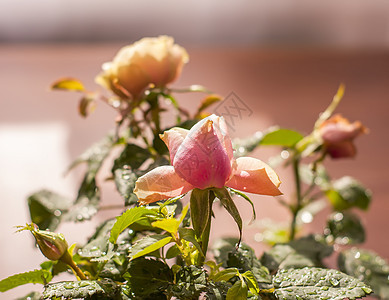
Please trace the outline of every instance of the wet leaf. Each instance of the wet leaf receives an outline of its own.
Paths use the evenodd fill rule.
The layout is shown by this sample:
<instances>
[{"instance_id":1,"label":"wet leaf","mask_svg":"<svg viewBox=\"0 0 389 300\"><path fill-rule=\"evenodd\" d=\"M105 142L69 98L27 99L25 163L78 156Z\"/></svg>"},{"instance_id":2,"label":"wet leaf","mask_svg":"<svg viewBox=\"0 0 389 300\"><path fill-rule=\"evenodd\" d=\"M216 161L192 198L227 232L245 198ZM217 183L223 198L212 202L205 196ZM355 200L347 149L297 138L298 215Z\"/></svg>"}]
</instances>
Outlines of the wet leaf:
<instances>
[{"instance_id":1,"label":"wet leaf","mask_svg":"<svg viewBox=\"0 0 389 300\"><path fill-rule=\"evenodd\" d=\"M160 295L173 282L173 274L169 266L160 261L142 258L137 258L139 259L132 260L129 265L128 272L124 276L127 281L128 279L128 285L131 291L135 296L140 297L144 297L148 296L150 298L143 298L146 299L160 299L155 296Z\"/></svg>"},{"instance_id":2,"label":"wet leaf","mask_svg":"<svg viewBox=\"0 0 389 300\"><path fill-rule=\"evenodd\" d=\"M382 299L389 299L389 264L381 257L371 251L356 248L352 248L341 252L338 259L340 270L370 285L373 290L374 294Z\"/></svg>"},{"instance_id":3,"label":"wet leaf","mask_svg":"<svg viewBox=\"0 0 389 300\"><path fill-rule=\"evenodd\" d=\"M98 281L85 280L77 281L67 281L50 284L45 286L43 294L43 299L61 298L70 299L78 298L87 299L93 296L98 300L97 296L104 297L103 299L116 299L120 293L120 287L112 281L108 279L104 279L106 280Z\"/></svg>"},{"instance_id":4,"label":"wet leaf","mask_svg":"<svg viewBox=\"0 0 389 300\"><path fill-rule=\"evenodd\" d=\"M289 300L302 300L321 299L342 300L346 298L351 300L363 297L371 293L371 289L362 282L355 278L336 270L306 267L301 269L282 269L274 276L273 281L275 288L275 293L278 299Z\"/></svg>"},{"instance_id":5,"label":"wet leaf","mask_svg":"<svg viewBox=\"0 0 389 300\"><path fill-rule=\"evenodd\" d=\"M77 79L73 78L62 78L52 83L51 88L52 89L56 89L74 91L85 91L85 89L81 81Z\"/></svg>"},{"instance_id":6,"label":"wet leaf","mask_svg":"<svg viewBox=\"0 0 389 300\"><path fill-rule=\"evenodd\" d=\"M335 212L329 216L327 223L327 228L325 229L325 233L328 239L337 243L346 245L347 244L354 244L363 243L365 240L365 231L360 219L358 216L350 212Z\"/></svg>"},{"instance_id":7,"label":"wet leaf","mask_svg":"<svg viewBox=\"0 0 389 300\"><path fill-rule=\"evenodd\" d=\"M309 236L283 244L277 244L271 249L263 254L261 258L262 264L268 268L271 273L278 269L299 268L307 266L312 267L314 266L319 267L323 267L322 260L323 258L330 255L333 250L332 246L328 246L324 240L324 238L319 236Z\"/></svg>"},{"instance_id":8,"label":"wet leaf","mask_svg":"<svg viewBox=\"0 0 389 300\"><path fill-rule=\"evenodd\" d=\"M201 293L207 289L207 284L206 271L202 268L193 265L189 266L181 267L176 274L176 282L174 285L170 285L168 290L169 294L170 294L181 300L185 300L198 299Z\"/></svg>"},{"instance_id":9,"label":"wet leaf","mask_svg":"<svg viewBox=\"0 0 389 300\"><path fill-rule=\"evenodd\" d=\"M37 225L42 230L48 229L53 232L57 227L61 221L62 215L67 212L71 205L71 200L51 191L43 189L33 194L28 197L28 204L30 213L31 221Z\"/></svg>"},{"instance_id":10,"label":"wet leaf","mask_svg":"<svg viewBox=\"0 0 389 300\"><path fill-rule=\"evenodd\" d=\"M250 271L256 279L259 289L264 290L271 290L273 287L272 283L272 279L267 268L262 265L260 261L256 256L254 250L246 244L241 244L238 249L232 248L228 254L227 265L229 268L234 267L238 268L239 272L242 273Z\"/></svg>"},{"instance_id":11,"label":"wet leaf","mask_svg":"<svg viewBox=\"0 0 389 300\"><path fill-rule=\"evenodd\" d=\"M237 268L227 268L215 274L214 276L210 277L210 279L216 282L221 281L228 281L232 278L236 276L238 276L239 272Z\"/></svg>"},{"instance_id":12,"label":"wet leaf","mask_svg":"<svg viewBox=\"0 0 389 300\"><path fill-rule=\"evenodd\" d=\"M371 199L371 192L363 186L360 182L349 176L345 176L337 180L332 184L332 188L326 191L327 196L334 208L336 210L340 211L354 207L359 208L363 210L367 210L369 206Z\"/></svg>"},{"instance_id":13,"label":"wet leaf","mask_svg":"<svg viewBox=\"0 0 389 300\"><path fill-rule=\"evenodd\" d=\"M51 281L52 277L51 272L42 269L40 270L36 270L23 273L16 274L8 277L0 281L0 292L4 292L19 286L30 283L34 283L45 284Z\"/></svg>"}]
</instances>

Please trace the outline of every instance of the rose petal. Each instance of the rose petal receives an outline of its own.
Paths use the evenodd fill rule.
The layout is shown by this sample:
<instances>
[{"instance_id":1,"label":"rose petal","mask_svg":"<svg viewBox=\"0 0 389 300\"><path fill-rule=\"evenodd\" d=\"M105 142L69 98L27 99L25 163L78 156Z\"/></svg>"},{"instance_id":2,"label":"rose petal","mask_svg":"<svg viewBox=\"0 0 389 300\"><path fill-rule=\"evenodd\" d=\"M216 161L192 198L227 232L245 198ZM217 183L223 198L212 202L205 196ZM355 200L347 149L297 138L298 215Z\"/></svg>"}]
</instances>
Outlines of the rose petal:
<instances>
[{"instance_id":1,"label":"rose petal","mask_svg":"<svg viewBox=\"0 0 389 300\"><path fill-rule=\"evenodd\" d=\"M257 159L249 157L241 157L236 160L236 168L233 172L232 178L226 183L226 186L239 190L246 192L265 195L277 196L282 194L279 190L280 181L277 175L272 168L263 162Z\"/></svg>"},{"instance_id":2,"label":"rose petal","mask_svg":"<svg viewBox=\"0 0 389 300\"><path fill-rule=\"evenodd\" d=\"M171 164L173 164L175 155L179 147L182 143L187 135L189 131L185 129L177 127L175 127L171 129L166 131L162 134L161 133L160 137L165 143L169 150L171 162Z\"/></svg>"},{"instance_id":3,"label":"rose petal","mask_svg":"<svg viewBox=\"0 0 389 300\"><path fill-rule=\"evenodd\" d=\"M231 162L234 160L232 142L230 137L228 131L227 125L223 117L219 117L213 114L208 118L214 122L214 127L215 127L219 130L215 130L216 133L223 144L229 158Z\"/></svg>"},{"instance_id":4,"label":"rose petal","mask_svg":"<svg viewBox=\"0 0 389 300\"><path fill-rule=\"evenodd\" d=\"M230 159L222 141L219 138L217 133L218 129L210 118L205 118L192 127L182 144L178 149L174 158L173 165L177 173L184 179L195 187L201 189L212 187L222 188L230 176L232 168Z\"/></svg>"},{"instance_id":5,"label":"rose petal","mask_svg":"<svg viewBox=\"0 0 389 300\"><path fill-rule=\"evenodd\" d=\"M139 178L136 182L134 192L138 197L141 205L178 196L188 192L189 191L194 188L194 187L180 177L175 171L173 166L160 166L147 173Z\"/></svg>"},{"instance_id":6,"label":"rose petal","mask_svg":"<svg viewBox=\"0 0 389 300\"><path fill-rule=\"evenodd\" d=\"M356 148L353 143L352 141L345 141L341 142L325 145L326 150L329 155L333 158L335 159L342 158L351 158L355 157L356 153Z\"/></svg>"}]
</instances>

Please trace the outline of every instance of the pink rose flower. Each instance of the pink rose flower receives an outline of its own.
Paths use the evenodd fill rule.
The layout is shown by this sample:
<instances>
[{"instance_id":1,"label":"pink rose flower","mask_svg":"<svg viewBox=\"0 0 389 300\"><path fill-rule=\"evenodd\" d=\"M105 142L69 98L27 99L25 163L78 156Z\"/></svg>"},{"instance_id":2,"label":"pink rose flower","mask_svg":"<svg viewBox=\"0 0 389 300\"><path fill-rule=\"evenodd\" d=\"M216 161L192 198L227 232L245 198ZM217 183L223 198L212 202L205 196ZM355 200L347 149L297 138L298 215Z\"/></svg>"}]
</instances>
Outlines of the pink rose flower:
<instances>
[{"instance_id":1,"label":"pink rose flower","mask_svg":"<svg viewBox=\"0 0 389 300\"><path fill-rule=\"evenodd\" d=\"M141 204L145 204L178 196L196 188L200 189L230 187L241 191L258 194L275 196L282 194L279 190L280 181L276 173L265 163L255 158L245 157L234 159L232 145L224 118L212 115L200 121L190 130L175 127L165 132L161 137L170 151L171 166L159 166L141 177L137 180L134 192L138 197Z\"/></svg>"},{"instance_id":2,"label":"pink rose flower","mask_svg":"<svg viewBox=\"0 0 389 300\"><path fill-rule=\"evenodd\" d=\"M343 158L354 157L356 153L356 148L353 141L356 137L362 134L367 133L367 129L363 126L361 122L357 121L352 123L347 119L338 114L323 122L319 128L319 133L323 141L324 152L325 151L333 158Z\"/></svg>"},{"instance_id":3,"label":"pink rose flower","mask_svg":"<svg viewBox=\"0 0 389 300\"><path fill-rule=\"evenodd\" d=\"M106 88L113 91L114 93L123 98L135 98L145 89L151 84L157 87L163 87L172 82L180 75L183 65L188 62L188 55L185 49L174 43L174 38L166 36L160 36L156 38L144 38L131 45L123 47L114 58L112 62L105 63L103 66L103 72L96 77L96 82Z\"/></svg>"}]
</instances>

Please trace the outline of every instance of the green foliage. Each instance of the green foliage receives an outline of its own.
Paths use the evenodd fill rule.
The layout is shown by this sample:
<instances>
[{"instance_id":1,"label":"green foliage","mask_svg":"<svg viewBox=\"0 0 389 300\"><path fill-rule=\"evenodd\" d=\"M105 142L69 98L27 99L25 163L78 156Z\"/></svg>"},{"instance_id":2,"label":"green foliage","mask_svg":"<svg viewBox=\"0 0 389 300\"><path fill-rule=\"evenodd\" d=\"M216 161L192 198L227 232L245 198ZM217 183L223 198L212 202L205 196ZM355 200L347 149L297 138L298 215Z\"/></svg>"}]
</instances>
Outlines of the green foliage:
<instances>
[{"instance_id":1,"label":"green foliage","mask_svg":"<svg viewBox=\"0 0 389 300\"><path fill-rule=\"evenodd\" d=\"M137 258L143 256L147 255L163 247L173 241L171 236L167 235L155 234L156 235L147 236L137 241L132 247L130 251L130 259L132 260Z\"/></svg>"},{"instance_id":2,"label":"green foliage","mask_svg":"<svg viewBox=\"0 0 389 300\"><path fill-rule=\"evenodd\" d=\"M37 225L41 230L48 229L54 231L57 227L63 217L63 215L67 213L71 205L71 200L60 195L50 191L44 189L37 192L33 194L28 197L28 204L30 213L31 221Z\"/></svg>"},{"instance_id":3,"label":"green foliage","mask_svg":"<svg viewBox=\"0 0 389 300\"><path fill-rule=\"evenodd\" d=\"M283 269L278 271L273 280L275 288L275 293L278 299L291 300L299 299L300 300L321 299L342 300L346 298L351 300L366 296L371 293L371 289L362 282L357 279L335 270L305 267L301 269Z\"/></svg>"},{"instance_id":4,"label":"green foliage","mask_svg":"<svg viewBox=\"0 0 389 300\"><path fill-rule=\"evenodd\" d=\"M381 257L371 251L356 248L352 248L341 252L338 259L339 266L342 271L369 284L373 290L374 294L382 299L389 299L389 264Z\"/></svg>"},{"instance_id":5,"label":"green foliage","mask_svg":"<svg viewBox=\"0 0 389 300\"><path fill-rule=\"evenodd\" d=\"M127 284L133 296L138 297L143 297L146 299L157 299L163 295L165 291L173 281L173 273L169 266L160 261L142 258L138 258L131 261L128 268L128 272L123 277L128 281Z\"/></svg>"},{"instance_id":6,"label":"green foliage","mask_svg":"<svg viewBox=\"0 0 389 300\"><path fill-rule=\"evenodd\" d=\"M226 300L245 300L247 299L247 295L248 289L246 282L243 280L239 280L234 283L234 284L228 291L226 296Z\"/></svg>"},{"instance_id":7,"label":"green foliage","mask_svg":"<svg viewBox=\"0 0 389 300\"><path fill-rule=\"evenodd\" d=\"M60 298L71 299L75 298L90 299L119 299L121 291L119 286L112 281L108 279L103 279L105 280L97 281L84 280L80 281L68 281L55 283L46 285L43 294L43 299L55 299Z\"/></svg>"},{"instance_id":8,"label":"green foliage","mask_svg":"<svg viewBox=\"0 0 389 300\"><path fill-rule=\"evenodd\" d=\"M201 293L207 289L207 278L206 271L203 269L193 265L189 266L181 267L175 275L175 284L169 286L168 291L169 294L176 297L181 300L186 300L197 299Z\"/></svg>"},{"instance_id":9,"label":"green foliage","mask_svg":"<svg viewBox=\"0 0 389 300\"><path fill-rule=\"evenodd\" d=\"M365 188L360 182L349 176L345 176L333 182L332 188L326 191L327 196L333 206L335 210L342 211L354 207L359 208L363 210L367 210L369 206L371 199L371 195L370 191Z\"/></svg>"},{"instance_id":10,"label":"green foliage","mask_svg":"<svg viewBox=\"0 0 389 300\"><path fill-rule=\"evenodd\" d=\"M23 273L16 274L4 279L0 281L0 292L4 292L19 286L30 283L34 283L45 284L51 281L52 277L52 275L49 271L41 269L42 270L36 270Z\"/></svg>"},{"instance_id":11,"label":"green foliage","mask_svg":"<svg viewBox=\"0 0 389 300\"><path fill-rule=\"evenodd\" d=\"M126 210L121 216L117 217L116 216L116 221L112 228L109 240L112 243L116 243L117 239L119 236L121 232L122 232L128 227L138 221L145 219L149 217L155 217L159 214L156 210L150 209L143 207L136 207Z\"/></svg>"},{"instance_id":12,"label":"green foliage","mask_svg":"<svg viewBox=\"0 0 389 300\"><path fill-rule=\"evenodd\" d=\"M118 191L123 197L125 201L125 205L130 205L135 203L139 200L133 192L135 187L135 183L138 178L143 172L138 171L138 169L151 155L149 151L134 144L126 144L126 145L118 158L114 162L112 172L114 176L114 180Z\"/></svg>"},{"instance_id":13,"label":"green foliage","mask_svg":"<svg viewBox=\"0 0 389 300\"><path fill-rule=\"evenodd\" d=\"M286 147L291 148L303 138L303 135L298 132L293 130L280 128L277 128L272 130L264 135L260 142L261 145L272 145Z\"/></svg>"},{"instance_id":14,"label":"green foliage","mask_svg":"<svg viewBox=\"0 0 389 300\"><path fill-rule=\"evenodd\" d=\"M358 216L350 212L333 212L327 221L327 228L325 229L325 233L327 237L327 240L334 241L340 244L354 244L363 243L365 240L365 231L363 226Z\"/></svg>"},{"instance_id":15,"label":"green foliage","mask_svg":"<svg viewBox=\"0 0 389 300\"><path fill-rule=\"evenodd\" d=\"M271 274L279 269L300 268L307 266L312 267L323 267L322 259L332 253L333 249L332 247L327 245L322 237L318 236L309 236L283 244L277 244L271 249L263 254L261 258L262 264L268 268Z\"/></svg>"}]
</instances>

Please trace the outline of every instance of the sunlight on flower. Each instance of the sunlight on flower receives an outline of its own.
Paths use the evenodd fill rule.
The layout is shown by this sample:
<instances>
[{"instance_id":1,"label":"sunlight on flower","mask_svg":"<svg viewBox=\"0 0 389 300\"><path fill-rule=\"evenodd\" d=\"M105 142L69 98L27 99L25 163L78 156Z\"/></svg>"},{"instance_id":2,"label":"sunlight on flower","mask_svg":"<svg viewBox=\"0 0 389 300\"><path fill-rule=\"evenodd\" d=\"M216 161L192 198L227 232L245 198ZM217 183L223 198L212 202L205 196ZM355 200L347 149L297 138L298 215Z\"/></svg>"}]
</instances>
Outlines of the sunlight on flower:
<instances>
[{"instance_id":1,"label":"sunlight on flower","mask_svg":"<svg viewBox=\"0 0 389 300\"><path fill-rule=\"evenodd\" d=\"M212 115L195 124L191 130L179 128L173 128L165 132L161 137L169 149L172 166L161 166L144 175L137 180L135 190L141 204L145 204L181 195L195 188L201 189L229 187L246 192L274 196L282 194L279 190L280 181L276 173L266 164L258 159L247 157L234 158L232 145L224 118Z\"/></svg>"},{"instance_id":2,"label":"sunlight on flower","mask_svg":"<svg viewBox=\"0 0 389 300\"><path fill-rule=\"evenodd\" d=\"M121 98L135 98L150 85L157 87L163 87L172 82L180 75L183 66L189 59L186 50L180 46L174 43L174 38L167 36L160 36L156 38L144 38L131 45L123 47L117 54L111 62L104 63L102 67L103 72L96 77L96 82L109 90L111 90Z\"/></svg>"}]
</instances>

